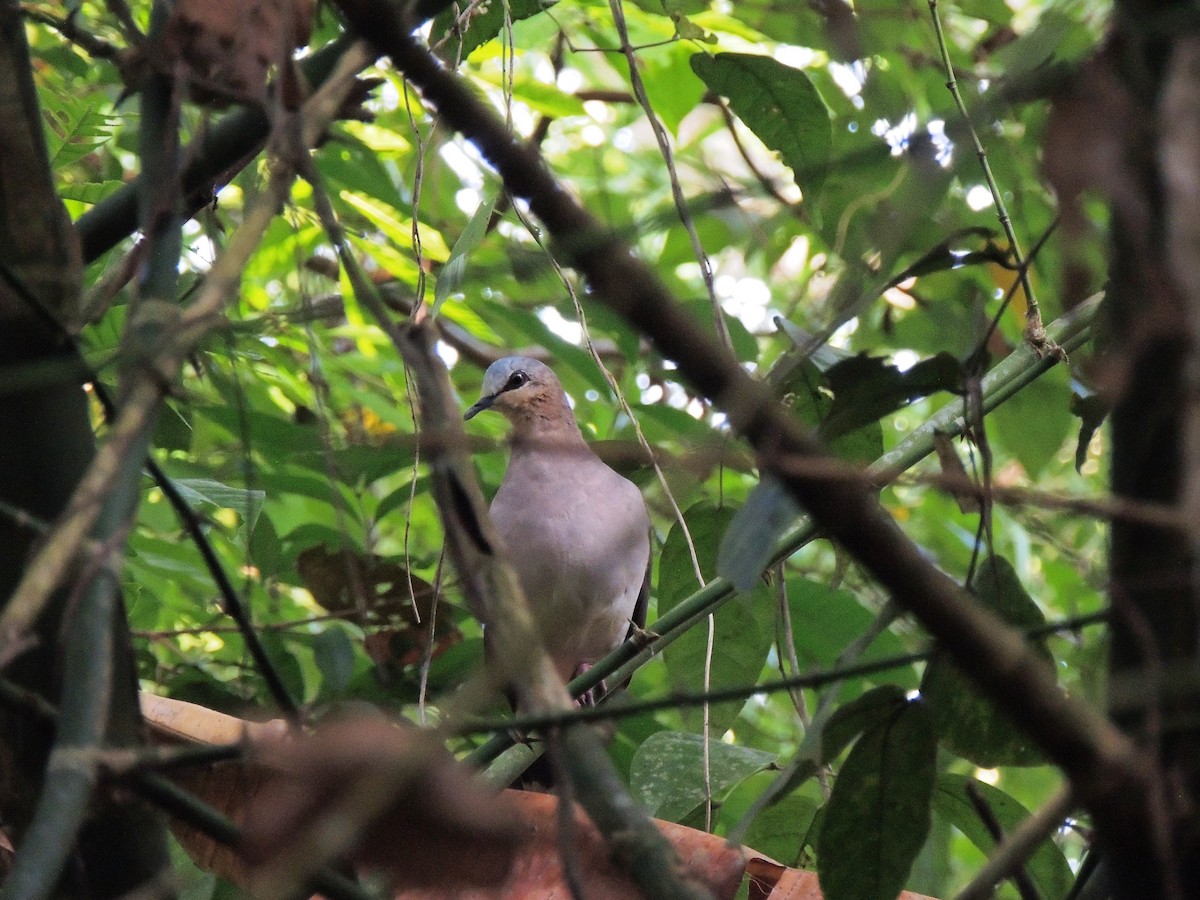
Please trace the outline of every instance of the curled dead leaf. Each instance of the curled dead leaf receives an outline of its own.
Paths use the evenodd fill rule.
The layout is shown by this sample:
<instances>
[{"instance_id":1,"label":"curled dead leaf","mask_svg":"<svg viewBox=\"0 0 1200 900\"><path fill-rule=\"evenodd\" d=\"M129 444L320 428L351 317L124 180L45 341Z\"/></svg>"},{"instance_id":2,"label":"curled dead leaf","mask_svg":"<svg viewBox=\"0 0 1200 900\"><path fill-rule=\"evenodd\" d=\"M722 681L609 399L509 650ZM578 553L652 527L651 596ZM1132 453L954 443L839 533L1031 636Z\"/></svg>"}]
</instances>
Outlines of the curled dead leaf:
<instances>
[{"instance_id":1,"label":"curled dead leaf","mask_svg":"<svg viewBox=\"0 0 1200 900\"><path fill-rule=\"evenodd\" d=\"M321 866L341 855L363 868L385 872L398 887L430 890L502 884L528 834L511 802L477 783L427 732L396 726L380 718L369 717L329 723L308 738L264 744L256 759L270 774L245 819L243 851L256 866L250 877L256 894L275 897L290 894Z\"/></svg>"}]
</instances>

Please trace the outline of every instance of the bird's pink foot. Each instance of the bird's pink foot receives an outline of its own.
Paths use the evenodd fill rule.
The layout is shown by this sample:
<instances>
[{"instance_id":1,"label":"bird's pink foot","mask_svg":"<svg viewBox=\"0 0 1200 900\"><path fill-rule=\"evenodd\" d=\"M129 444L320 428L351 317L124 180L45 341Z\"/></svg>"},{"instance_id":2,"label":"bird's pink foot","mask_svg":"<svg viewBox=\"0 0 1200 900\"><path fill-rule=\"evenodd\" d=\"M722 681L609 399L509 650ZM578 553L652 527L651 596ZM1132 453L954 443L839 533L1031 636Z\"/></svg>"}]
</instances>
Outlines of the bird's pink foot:
<instances>
[{"instance_id":1,"label":"bird's pink foot","mask_svg":"<svg viewBox=\"0 0 1200 900\"><path fill-rule=\"evenodd\" d=\"M600 683L586 691L577 698L576 703L582 707L594 707L599 700L607 693L607 688L603 680ZM581 676L592 668L591 663L584 662L579 664L572 678Z\"/></svg>"}]
</instances>

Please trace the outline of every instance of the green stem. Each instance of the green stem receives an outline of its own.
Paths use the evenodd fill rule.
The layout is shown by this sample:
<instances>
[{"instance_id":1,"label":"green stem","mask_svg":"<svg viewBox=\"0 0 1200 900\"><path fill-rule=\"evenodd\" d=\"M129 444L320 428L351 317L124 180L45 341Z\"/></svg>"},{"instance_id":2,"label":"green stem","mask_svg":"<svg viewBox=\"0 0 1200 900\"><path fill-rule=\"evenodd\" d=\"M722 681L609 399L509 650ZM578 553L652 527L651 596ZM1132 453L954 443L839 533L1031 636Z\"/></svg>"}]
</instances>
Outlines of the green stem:
<instances>
[{"instance_id":1,"label":"green stem","mask_svg":"<svg viewBox=\"0 0 1200 900\"><path fill-rule=\"evenodd\" d=\"M639 648L636 639L626 642L567 685L573 696L578 696L603 680L620 684L665 647L736 595L735 587L723 577L718 577L686 599L652 624L655 638L649 645ZM961 401L954 401L944 406L914 430L894 448L877 459L867 470L869 474L893 479L933 452L935 434L962 434L966 427ZM981 389L985 413L992 411L1053 366L1057 360L1039 354L1031 347L1022 345L998 364L984 377ZM1090 338L1092 323L1102 295L1095 295L1050 325L1047 330L1047 337L1069 351L1079 348ZM771 563L785 559L816 537L817 529L809 517L803 517L775 541ZM498 734L467 756L468 761L477 766L486 766L513 743L510 735Z\"/></svg>"},{"instance_id":2,"label":"green stem","mask_svg":"<svg viewBox=\"0 0 1200 900\"><path fill-rule=\"evenodd\" d=\"M985 150L959 91L938 9L938 0L929 0L929 7L940 53L947 77L946 85L965 124L981 167L996 209L998 218L1009 243L1021 286L1025 293L1027 304L1025 338L1041 351L1053 350L1053 343L1047 343L1047 334L1042 324L1039 306L1035 296L1017 236L997 182L992 172Z\"/></svg>"}]
</instances>

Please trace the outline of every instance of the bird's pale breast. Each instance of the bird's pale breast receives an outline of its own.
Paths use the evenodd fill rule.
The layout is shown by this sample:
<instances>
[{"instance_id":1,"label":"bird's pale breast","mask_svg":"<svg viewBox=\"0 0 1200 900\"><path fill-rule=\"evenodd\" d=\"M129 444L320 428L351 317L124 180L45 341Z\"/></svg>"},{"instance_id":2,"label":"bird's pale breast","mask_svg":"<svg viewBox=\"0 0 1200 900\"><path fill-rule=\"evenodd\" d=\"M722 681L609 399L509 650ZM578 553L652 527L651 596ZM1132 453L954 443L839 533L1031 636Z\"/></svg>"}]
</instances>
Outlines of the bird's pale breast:
<instances>
[{"instance_id":1,"label":"bird's pale breast","mask_svg":"<svg viewBox=\"0 0 1200 900\"><path fill-rule=\"evenodd\" d=\"M569 466L551 452L515 453L491 507L493 518L541 627L547 648L564 677L569 677L582 662L593 662L615 647L625 637L649 560L649 522L642 496L636 486L613 471L587 448L564 450L571 457Z\"/></svg>"}]
</instances>

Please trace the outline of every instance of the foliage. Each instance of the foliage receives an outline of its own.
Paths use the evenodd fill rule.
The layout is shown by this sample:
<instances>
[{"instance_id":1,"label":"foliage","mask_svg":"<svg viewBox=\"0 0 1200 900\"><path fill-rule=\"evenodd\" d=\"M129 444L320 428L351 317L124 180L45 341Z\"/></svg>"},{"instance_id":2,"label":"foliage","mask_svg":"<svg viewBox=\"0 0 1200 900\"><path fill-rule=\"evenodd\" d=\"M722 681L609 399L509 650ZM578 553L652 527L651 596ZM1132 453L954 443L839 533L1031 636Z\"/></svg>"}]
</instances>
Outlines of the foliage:
<instances>
[{"instance_id":1,"label":"foliage","mask_svg":"<svg viewBox=\"0 0 1200 900\"><path fill-rule=\"evenodd\" d=\"M492 3L460 36L446 13L432 23L429 40L464 79L497 106L590 210L619 232L705 323L720 304L738 357L851 465L874 461L945 403L962 404L988 366L1021 343L1026 295L1005 306L1014 267L967 133L950 97L926 3L870 0L840 20L821 4L636 1L624 9L650 104L673 148L676 173L669 172L632 90L607 2ZM827 540L810 541L760 579L771 546L799 513L762 494L755 462L708 402L692 393L628 324L594 303L471 145L444 128L391 66L378 65L369 122L339 121L311 159L354 250L400 312L424 303L442 331L441 349L464 405L477 397L485 361L519 347L545 349L571 397L584 434L642 487L654 514L656 573L650 623L698 589L684 522L706 579L736 571L747 589L715 615L712 656L704 620L638 672L629 689L634 700L678 689L722 688L925 650L929 641ZM317 716L364 701L419 722L482 664L482 635L441 555L443 532L430 495L408 372L337 264L308 183L299 181L245 270L225 324L204 342L156 425L153 456L202 519L205 537L247 604L287 692ZM823 691L775 692L712 707L707 734L697 709L640 713L619 720L611 753L655 816L704 823L703 740L710 740L712 827L819 870L830 900L915 890L947 897L968 880L987 841L961 801L964 780L977 778L1006 828L1053 793L1061 778L939 659L850 677ZM1039 75L1089 54L1107 11L1100 3L970 0L941 10L951 62L1025 250L1051 230L1057 207L1037 168L1047 110ZM889 512L940 567L1022 628L1092 612L1101 606L1103 526L1092 517L1033 503L980 511L927 484L937 469L925 462L880 495ZM121 576L143 688L240 714L264 712L265 683L215 589L210 569L159 489L148 478ZM73 216L80 216L138 172L138 119L117 69L40 23L28 28L56 178ZM1052 494L1100 492L1102 466L1092 418L1073 420L1072 394L1088 394L1076 356L1011 399L956 446L972 476ZM238 171L186 228L181 290L194 290L265 180L258 162ZM98 288L120 266L128 241L88 265L89 319L79 322L86 359L110 389L118 379L129 288L106 300ZM825 724L884 686L887 712L858 719L821 759L820 775L787 788L753 819L754 800ZM1066 689L1093 698L1100 692L1099 632L1069 628L1044 640ZM1062 897L1081 843L1067 833L1041 846L1029 867L1045 898ZM1062 237L1050 234L1032 265L1043 317L1058 317L1068 261ZM504 472L504 424L484 414L470 423L484 488L493 492ZM126 41L107 4L82 2L72 21L100 40ZM222 113L189 102L180 113L187 136L202 137ZM583 343L594 340L634 416L630 421ZM706 259L698 260L672 196L676 177ZM638 449L635 423L664 464L661 483ZM332 41L339 24L321 13L310 45ZM821 350L798 364L796 343L808 335ZM464 753L484 739L469 735L454 746Z\"/></svg>"}]
</instances>

